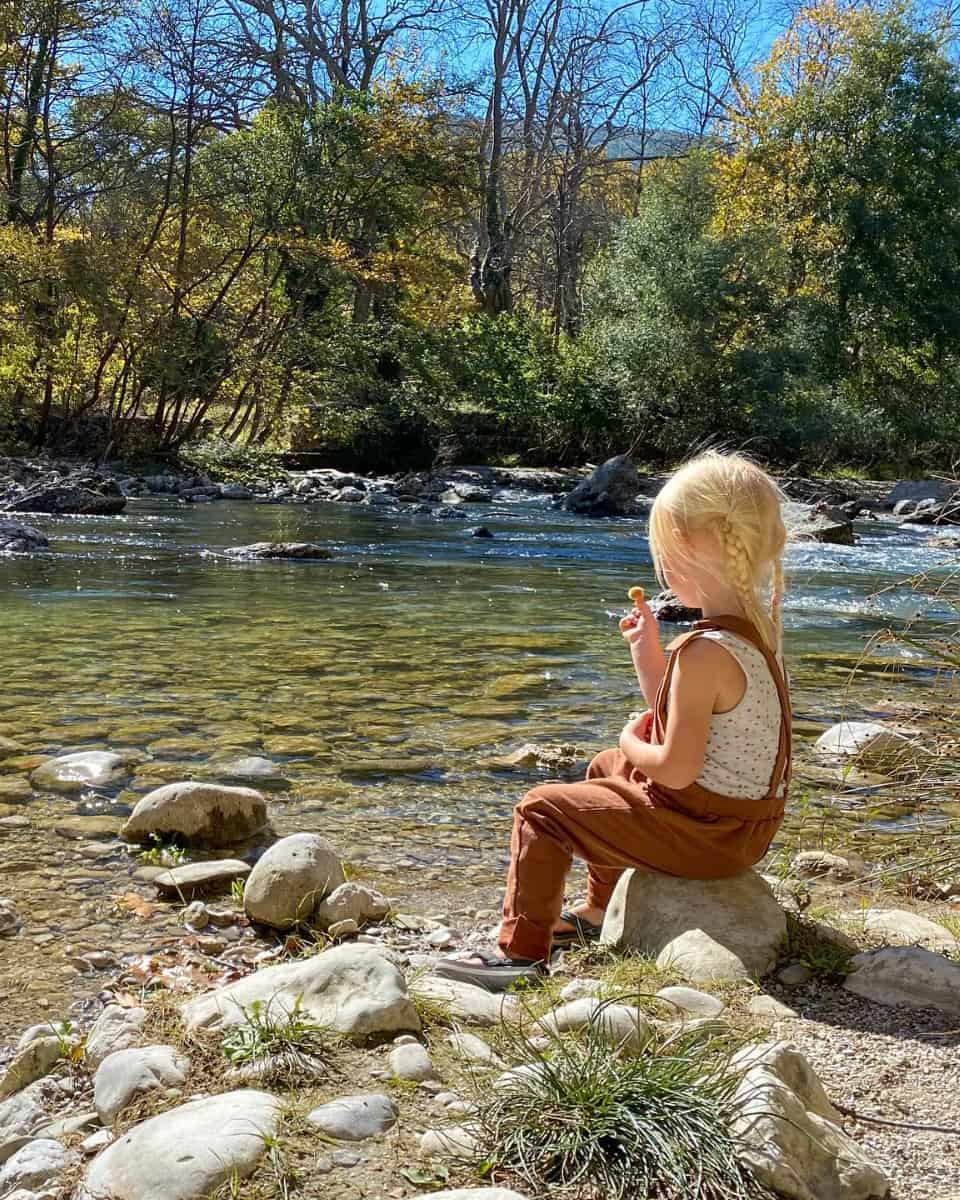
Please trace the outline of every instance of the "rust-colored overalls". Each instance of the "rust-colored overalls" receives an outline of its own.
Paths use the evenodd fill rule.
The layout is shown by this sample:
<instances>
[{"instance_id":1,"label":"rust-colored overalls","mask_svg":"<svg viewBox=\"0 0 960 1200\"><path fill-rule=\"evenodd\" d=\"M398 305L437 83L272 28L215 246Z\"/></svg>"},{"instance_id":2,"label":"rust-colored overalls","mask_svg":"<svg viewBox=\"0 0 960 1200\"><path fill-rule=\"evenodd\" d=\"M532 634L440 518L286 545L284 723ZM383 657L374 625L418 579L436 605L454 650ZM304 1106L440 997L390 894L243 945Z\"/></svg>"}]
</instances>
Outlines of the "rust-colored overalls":
<instances>
[{"instance_id":1,"label":"rust-colored overalls","mask_svg":"<svg viewBox=\"0 0 960 1200\"><path fill-rule=\"evenodd\" d=\"M763 653L777 687L781 709L780 737L776 759L765 798L755 800L726 797L695 783L676 790L650 780L616 748L603 751L592 760L583 783L547 783L529 791L515 809L509 870L499 944L506 956L540 961L549 957L553 929L561 911L565 878L574 855L588 864L588 904L605 908L624 868L646 868L690 879L715 879L737 875L763 858L782 820L790 771L791 743L791 711L786 683L778 660L751 624L738 617L723 616L697 622L692 631L671 642L666 669L643 737L657 745L663 742L671 677L683 649L707 630L726 630L743 637Z\"/></svg>"}]
</instances>

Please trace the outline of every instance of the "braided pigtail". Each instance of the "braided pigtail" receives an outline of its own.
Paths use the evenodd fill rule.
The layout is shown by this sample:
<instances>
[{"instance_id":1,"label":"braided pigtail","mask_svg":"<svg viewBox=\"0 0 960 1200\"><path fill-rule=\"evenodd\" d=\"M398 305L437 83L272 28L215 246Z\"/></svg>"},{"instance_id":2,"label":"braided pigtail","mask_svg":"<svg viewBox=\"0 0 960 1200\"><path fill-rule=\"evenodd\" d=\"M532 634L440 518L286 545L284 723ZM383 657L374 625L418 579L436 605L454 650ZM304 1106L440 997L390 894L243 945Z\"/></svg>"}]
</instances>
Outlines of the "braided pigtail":
<instances>
[{"instance_id":1,"label":"braided pigtail","mask_svg":"<svg viewBox=\"0 0 960 1200\"><path fill-rule=\"evenodd\" d=\"M782 556L778 555L774 560L772 570L771 617L776 641L775 648L776 652L782 655L783 643L782 608L784 593L784 577Z\"/></svg>"},{"instance_id":2,"label":"braided pigtail","mask_svg":"<svg viewBox=\"0 0 960 1200\"><path fill-rule=\"evenodd\" d=\"M727 517L721 524L721 532L724 550L726 574L729 581L736 590L745 614L771 648L776 649L776 625L764 611L759 598L756 583L756 572L743 538Z\"/></svg>"}]
</instances>

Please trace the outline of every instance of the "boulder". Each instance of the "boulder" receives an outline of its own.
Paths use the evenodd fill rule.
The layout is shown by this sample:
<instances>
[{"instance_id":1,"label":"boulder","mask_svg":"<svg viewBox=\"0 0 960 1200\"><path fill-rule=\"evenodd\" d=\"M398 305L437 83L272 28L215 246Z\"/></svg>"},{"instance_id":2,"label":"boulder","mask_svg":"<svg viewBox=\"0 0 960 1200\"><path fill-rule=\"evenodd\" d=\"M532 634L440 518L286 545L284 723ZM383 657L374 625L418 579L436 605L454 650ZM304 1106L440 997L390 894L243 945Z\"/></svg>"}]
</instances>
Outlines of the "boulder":
<instances>
[{"instance_id":1,"label":"boulder","mask_svg":"<svg viewBox=\"0 0 960 1200\"><path fill-rule=\"evenodd\" d=\"M54 483L29 490L7 506L9 511L19 512L80 515L114 515L124 511L127 499L116 485L111 489L104 484L102 492L80 484L67 481Z\"/></svg>"},{"instance_id":2,"label":"boulder","mask_svg":"<svg viewBox=\"0 0 960 1200\"><path fill-rule=\"evenodd\" d=\"M342 502L353 503L358 503L363 501L365 493L356 486L349 485L340 489L337 495L337 499Z\"/></svg>"},{"instance_id":3,"label":"boulder","mask_svg":"<svg viewBox=\"0 0 960 1200\"><path fill-rule=\"evenodd\" d=\"M0 520L0 555L7 554L28 554L49 548L49 540L35 528L5 520Z\"/></svg>"},{"instance_id":4,"label":"boulder","mask_svg":"<svg viewBox=\"0 0 960 1200\"><path fill-rule=\"evenodd\" d=\"M852 958L849 973L843 983L846 989L871 1001L885 1005L902 1005L913 1008L933 1008L960 1017L960 964L926 949L911 946L887 948L861 953Z\"/></svg>"},{"instance_id":5,"label":"boulder","mask_svg":"<svg viewBox=\"0 0 960 1200\"><path fill-rule=\"evenodd\" d=\"M301 833L283 838L268 849L256 864L246 884L244 895L244 909L252 921L280 929L289 929L312 920L315 909L322 900L345 882L342 865L332 845L319 834Z\"/></svg>"},{"instance_id":6,"label":"boulder","mask_svg":"<svg viewBox=\"0 0 960 1200\"><path fill-rule=\"evenodd\" d=\"M801 1053L789 1043L776 1042L746 1047L733 1056L732 1067L744 1071L734 1099L738 1112L730 1131L741 1140L740 1157L759 1183L792 1200L880 1200L889 1192L889 1181L841 1127L841 1117L832 1106L816 1074Z\"/></svg>"},{"instance_id":7,"label":"boulder","mask_svg":"<svg viewBox=\"0 0 960 1200\"><path fill-rule=\"evenodd\" d=\"M873 766L880 766L894 762L908 751L912 741L902 734L876 722L845 721L833 725L816 740L815 749L820 754L837 756L855 757Z\"/></svg>"},{"instance_id":8,"label":"boulder","mask_svg":"<svg viewBox=\"0 0 960 1200\"><path fill-rule=\"evenodd\" d=\"M88 1033L84 1046L84 1063L91 1070L95 1070L109 1054L139 1044L147 1014L144 1008L128 1008L118 1005L108 1005L102 1011Z\"/></svg>"},{"instance_id":9,"label":"boulder","mask_svg":"<svg viewBox=\"0 0 960 1200\"><path fill-rule=\"evenodd\" d=\"M229 889L234 880L248 877L252 867L240 860L227 859L192 863L166 870L157 875L152 881L161 894L186 900L192 899L196 895Z\"/></svg>"},{"instance_id":10,"label":"boulder","mask_svg":"<svg viewBox=\"0 0 960 1200\"><path fill-rule=\"evenodd\" d=\"M246 840L263 830L267 823L266 801L261 793L253 789L190 781L165 785L151 792L140 800L120 831L120 837L129 842L145 842L154 837L174 837L189 844L219 845Z\"/></svg>"},{"instance_id":11,"label":"boulder","mask_svg":"<svg viewBox=\"0 0 960 1200\"><path fill-rule=\"evenodd\" d=\"M660 989L656 994L657 998L664 1002L670 1016L690 1015L696 1017L715 1017L723 1010L723 1002L711 995L691 988L680 986L669 986Z\"/></svg>"},{"instance_id":12,"label":"boulder","mask_svg":"<svg viewBox=\"0 0 960 1200\"><path fill-rule=\"evenodd\" d=\"M101 1120L106 1125L111 1124L117 1115L138 1095L164 1087L179 1087L185 1082L189 1061L170 1046L160 1044L114 1051L100 1063L94 1078L94 1105Z\"/></svg>"},{"instance_id":13,"label":"boulder","mask_svg":"<svg viewBox=\"0 0 960 1200\"><path fill-rule=\"evenodd\" d=\"M651 1042L652 1027L639 1009L624 1004L606 1003L596 998L586 997L571 1002L549 1012L535 1023L534 1028L546 1035L554 1037L562 1033L591 1029L604 1041L615 1046L625 1054L639 1055Z\"/></svg>"},{"instance_id":14,"label":"boulder","mask_svg":"<svg viewBox=\"0 0 960 1200\"><path fill-rule=\"evenodd\" d=\"M291 1012L298 1003L302 1014L339 1033L359 1038L403 1032L419 1032L420 1021L400 971L376 947L360 944L339 946L308 958L263 969L230 984L187 1001L181 1009L187 1028L226 1028L244 1021L244 1010L257 1000L274 1011Z\"/></svg>"},{"instance_id":15,"label":"boulder","mask_svg":"<svg viewBox=\"0 0 960 1200\"><path fill-rule=\"evenodd\" d=\"M29 1142L9 1158L0 1170L0 1195L7 1197L16 1189L37 1190L55 1185L66 1172L73 1169L82 1160L76 1151L65 1148L59 1141L51 1139L37 1139Z\"/></svg>"},{"instance_id":16,"label":"boulder","mask_svg":"<svg viewBox=\"0 0 960 1200\"><path fill-rule=\"evenodd\" d=\"M243 546L228 548L224 553L231 557L239 559L258 559L262 560L279 559L312 560L325 560L333 557L329 551L313 543L295 542L262 542Z\"/></svg>"},{"instance_id":17,"label":"boulder","mask_svg":"<svg viewBox=\"0 0 960 1200\"><path fill-rule=\"evenodd\" d=\"M267 1148L267 1138L276 1135L282 1111L282 1101L259 1090L239 1090L192 1101L135 1125L93 1160L76 1200L199 1200L212 1195L227 1179L247 1177Z\"/></svg>"},{"instance_id":18,"label":"boulder","mask_svg":"<svg viewBox=\"0 0 960 1200\"><path fill-rule=\"evenodd\" d=\"M901 946L921 945L938 952L956 955L960 948L959 940L944 926L921 915L904 910L890 909L869 909L862 913L844 914L851 923L862 924L865 932L881 939L888 945Z\"/></svg>"},{"instance_id":19,"label":"boulder","mask_svg":"<svg viewBox=\"0 0 960 1200\"><path fill-rule=\"evenodd\" d=\"M782 514L789 542L816 542L851 546L856 544L857 540L852 524L843 513L822 504L812 506L788 501L782 507Z\"/></svg>"},{"instance_id":20,"label":"boulder","mask_svg":"<svg viewBox=\"0 0 960 1200\"><path fill-rule=\"evenodd\" d=\"M381 920L388 915L391 906L389 900L378 891L357 883L346 882L341 884L328 894L315 910L315 920L323 927L328 928L335 924L347 920L355 921L358 927L369 921Z\"/></svg>"},{"instance_id":21,"label":"boulder","mask_svg":"<svg viewBox=\"0 0 960 1200\"><path fill-rule=\"evenodd\" d=\"M318 1127L327 1136L349 1141L362 1141L385 1133L395 1125L399 1114L395 1102L386 1095L376 1093L342 1097L319 1106L308 1114L307 1120Z\"/></svg>"},{"instance_id":22,"label":"boulder","mask_svg":"<svg viewBox=\"0 0 960 1200\"><path fill-rule=\"evenodd\" d=\"M0 1070L0 1099L6 1098L47 1075L64 1055L65 1043L55 1036L44 1036L33 1040L17 1051L13 1059Z\"/></svg>"},{"instance_id":23,"label":"boulder","mask_svg":"<svg viewBox=\"0 0 960 1200\"><path fill-rule=\"evenodd\" d=\"M103 751L82 751L52 758L43 763L32 772L31 781L36 788L67 793L75 793L90 789L114 785L123 779L127 772L127 762L121 755Z\"/></svg>"},{"instance_id":24,"label":"boulder","mask_svg":"<svg viewBox=\"0 0 960 1200\"><path fill-rule=\"evenodd\" d=\"M517 1011L517 999L512 996L491 993L480 987L459 981L445 979L431 975L424 975L411 980L410 989L412 995L432 1002L446 1011L455 1019L482 1027L493 1026L510 1017Z\"/></svg>"},{"instance_id":25,"label":"boulder","mask_svg":"<svg viewBox=\"0 0 960 1200\"><path fill-rule=\"evenodd\" d=\"M635 510L635 499L640 487L640 479L629 455L619 455L608 460L596 468L564 498L563 507L568 511L593 516L601 516L629 514Z\"/></svg>"},{"instance_id":26,"label":"boulder","mask_svg":"<svg viewBox=\"0 0 960 1200\"><path fill-rule=\"evenodd\" d=\"M786 916L768 884L752 869L732 878L701 881L684 879L645 870L628 870L621 876L607 910L600 939L602 944L624 949L635 949L656 956L659 967L676 969L693 982L750 977L759 978L773 966L786 931Z\"/></svg>"}]
</instances>

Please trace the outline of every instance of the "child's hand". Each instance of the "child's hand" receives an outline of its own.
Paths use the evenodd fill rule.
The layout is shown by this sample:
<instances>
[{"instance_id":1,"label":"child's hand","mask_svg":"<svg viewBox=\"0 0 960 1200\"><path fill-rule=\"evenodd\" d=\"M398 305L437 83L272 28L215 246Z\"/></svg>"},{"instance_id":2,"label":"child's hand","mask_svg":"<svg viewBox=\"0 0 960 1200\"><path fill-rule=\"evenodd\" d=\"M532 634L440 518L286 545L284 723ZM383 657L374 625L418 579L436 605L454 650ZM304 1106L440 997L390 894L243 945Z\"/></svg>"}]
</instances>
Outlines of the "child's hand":
<instances>
[{"instance_id":1,"label":"child's hand","mask_svg":"<svg viewBox=\"0 0 960 1200\"><path fill-rule=\"evenodd\" d=\"M619 625L622 636L629 646L635 662L639 659L645 659L655 646L659 652L659 627L655 616L642 596L635 600L632 612L620 620Z\"/></svg>"}]
</instances>

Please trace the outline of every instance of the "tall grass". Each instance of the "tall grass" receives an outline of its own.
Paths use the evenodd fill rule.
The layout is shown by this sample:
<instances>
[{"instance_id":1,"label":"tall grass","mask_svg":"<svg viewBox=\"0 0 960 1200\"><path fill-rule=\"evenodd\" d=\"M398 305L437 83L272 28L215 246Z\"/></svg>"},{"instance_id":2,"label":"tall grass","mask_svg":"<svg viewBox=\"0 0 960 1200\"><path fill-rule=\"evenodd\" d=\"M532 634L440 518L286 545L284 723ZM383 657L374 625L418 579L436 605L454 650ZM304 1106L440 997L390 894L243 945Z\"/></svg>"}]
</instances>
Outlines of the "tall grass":
<instances>
[{"instance_id":1,"label":"tall grass","mask_svg":"<svg viewBox=\"0 0 960 1200\"><path fill-rule=\"evenodd\" d=\"M598 1023L573 1037L551 1036L549 1049L540 1055L519 1030L512 1032L516 1060L536 1065L480 1097L475 1119L480 1145L492 1168L534 1195L567 1196L581 1200L740 1200L765 1194L738 1160L738 1143L729 1132L738 1077L729 1070L727 1057L714 1049L703 1035L684 1033L635 1057L625 1056L604 1040Z\"/></svg>"}]
</instances>

